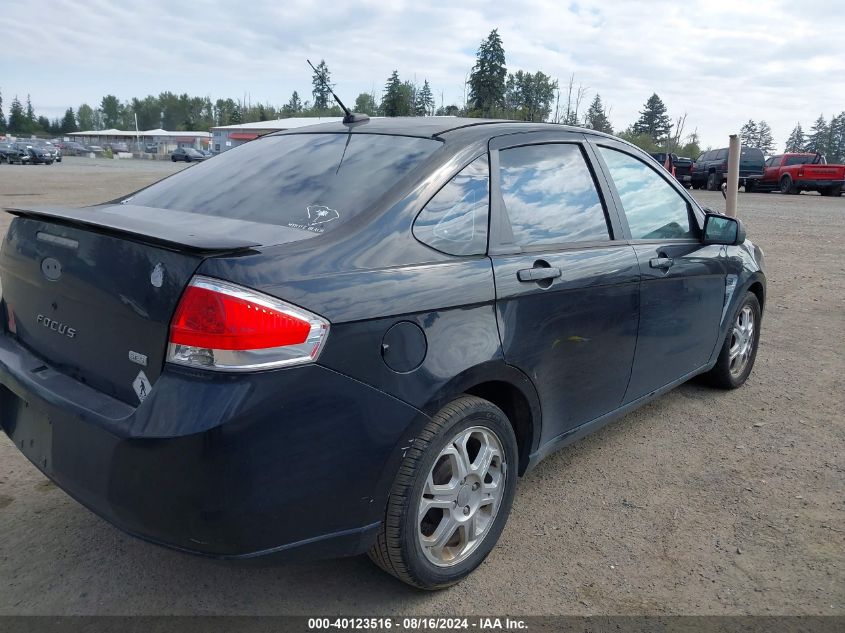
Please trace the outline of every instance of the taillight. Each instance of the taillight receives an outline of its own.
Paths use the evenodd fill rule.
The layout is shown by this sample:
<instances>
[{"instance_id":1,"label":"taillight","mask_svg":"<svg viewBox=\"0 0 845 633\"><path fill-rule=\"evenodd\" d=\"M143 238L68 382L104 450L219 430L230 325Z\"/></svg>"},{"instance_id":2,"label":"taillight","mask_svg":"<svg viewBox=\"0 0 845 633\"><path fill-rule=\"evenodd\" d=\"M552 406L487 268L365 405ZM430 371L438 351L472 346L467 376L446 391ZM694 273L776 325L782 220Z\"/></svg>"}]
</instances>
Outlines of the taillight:
<instances>
[{"instance_id":1,"label":"taillight","mask_svg":"<svg viewBox=\"0 0 845 633\"><path fill-rule=\"evenodd\" d=\"M172 363L225 371L250 371L274 368L312 362L317 359L328 335L329 322L318 316L271 296L224 281L196 275L192 280L180 300L171 323L167 359Z\"/></svg>"}]
</instances>

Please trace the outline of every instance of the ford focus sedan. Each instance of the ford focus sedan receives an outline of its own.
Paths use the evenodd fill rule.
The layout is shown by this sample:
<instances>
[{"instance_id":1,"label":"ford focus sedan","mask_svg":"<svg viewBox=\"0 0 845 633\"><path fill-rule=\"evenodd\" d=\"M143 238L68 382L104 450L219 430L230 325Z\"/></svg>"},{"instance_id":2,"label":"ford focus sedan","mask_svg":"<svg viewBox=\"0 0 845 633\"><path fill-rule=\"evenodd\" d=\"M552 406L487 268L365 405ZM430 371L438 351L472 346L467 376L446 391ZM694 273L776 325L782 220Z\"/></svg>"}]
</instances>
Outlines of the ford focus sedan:
<instances>
[{"instance_id":1,"label":"ford focus sedan","mask_svg":"<svg viewBox=\"0 0 845 633\"><path fill-rule=\"evenodd\" d=\"M14 443L36 467L86 507L131 534L169 547L226 559L298 550L314 557L368 554L383 569L415 587L434 589L456 583L480 564L495 546L511 510L517 478L553 452L699 374L721 389L742 386L754 365L765 298L763 256L737 220L704 210L651 157L623 141L592 131L555 125L460 119L418 118L328 124L265 136L115 202L86 208L16 209L0 255L3 334L0 338L0 424Z\"/></svg>"}]
</instances>

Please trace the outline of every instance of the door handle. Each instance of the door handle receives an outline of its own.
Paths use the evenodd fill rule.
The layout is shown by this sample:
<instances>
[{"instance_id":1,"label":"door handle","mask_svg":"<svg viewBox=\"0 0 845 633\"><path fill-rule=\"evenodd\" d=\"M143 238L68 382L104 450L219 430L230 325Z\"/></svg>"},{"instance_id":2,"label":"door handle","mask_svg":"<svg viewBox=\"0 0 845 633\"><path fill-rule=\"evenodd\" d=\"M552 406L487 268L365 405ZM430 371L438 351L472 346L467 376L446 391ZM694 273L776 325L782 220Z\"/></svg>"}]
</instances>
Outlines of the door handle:
<instances>
[{"instance_id":1,"label":"door handle","mask_svg":"<svg viewBox=\"0 0 845 633\"><path fill-rule=\"evenodd\" d=\"M656 268L666 270L672 266L674 262L672 258L666 257L658 257L650 259L649 263L651 268Z\"/></svg>"},{"instance_id":2,"label":"door handle","mask_svg":"<svg viewBox=\"0 0 845 633\"><path fill-rule=\"evenodd\" d=\"M546 280L552 280L562 276L561 268L541 267L532 268L519 270L517 273L518 280L522 282L534 282Z\"/></svg>"}]
</instances>

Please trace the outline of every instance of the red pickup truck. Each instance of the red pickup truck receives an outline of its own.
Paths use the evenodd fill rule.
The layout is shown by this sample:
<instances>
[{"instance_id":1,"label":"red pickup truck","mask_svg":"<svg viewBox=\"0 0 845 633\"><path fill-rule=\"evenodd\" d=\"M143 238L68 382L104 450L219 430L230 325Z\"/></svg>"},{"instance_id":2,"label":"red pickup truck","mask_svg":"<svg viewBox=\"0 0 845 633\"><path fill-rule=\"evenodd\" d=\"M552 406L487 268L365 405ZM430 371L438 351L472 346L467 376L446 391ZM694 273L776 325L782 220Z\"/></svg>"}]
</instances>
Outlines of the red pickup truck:
<instances>
[{"instance_id":1,"label":"red pickup truck","mask_svg":"<svg viewBox=\"0 0 845 633\"><path fill-rule=\"evenodd\" d=\"M796 194L802 191L817 191L826 196L841 196L845 182L845 165L837 165L827 164L823 156L817 153L788 153L770 157L766 162L762 176L746 182L746 192L755 191L770 191L777 190L785 194Z\"/></svg>"}]
</instances>

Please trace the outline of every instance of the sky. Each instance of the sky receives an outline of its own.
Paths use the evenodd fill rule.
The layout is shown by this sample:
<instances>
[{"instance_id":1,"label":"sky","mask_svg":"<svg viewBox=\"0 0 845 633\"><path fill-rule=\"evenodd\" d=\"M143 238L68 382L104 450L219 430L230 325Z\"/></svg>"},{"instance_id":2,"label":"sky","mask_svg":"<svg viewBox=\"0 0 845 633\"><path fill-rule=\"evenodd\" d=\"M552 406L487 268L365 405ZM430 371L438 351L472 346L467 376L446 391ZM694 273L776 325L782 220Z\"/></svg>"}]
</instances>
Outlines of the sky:
<instances>
[{"instance_id":1,"label":"sky","mask_svg":"<svg viewBox=\"0 0 845 633\"><path fill-rule=\"evenodd\" d=\"M587 91L583 111L599 92L618 131L631 124L652 92L663 98L673 119L686 114L686 132L697 130L703 147L722 147L747 119L768 121L779 149L799 120L806 132L821 113L828 119L845 109L845 11L841 0L815 0L811 2L735 0L684 1L578 0L516 2L368 0L319 2L296 0L203 1L175 2L168 0L2 0L3 52L0 56L0 86L6 114L13 96L30 96L37 114L53 119L84 102L96 107L104 94L115 94L122 100L168 91L200 96L244 98L281 107L296 89L304 100L311 97L311 72L304 59L326 59L337 94L349 105L360 92L380 92L394 68L403 80L430 81L438 105L463 104L466 80L480 42L497 27L504 43L508 70L543 71L565 88L571 74Z\"/></svg>"}]
</instances>

